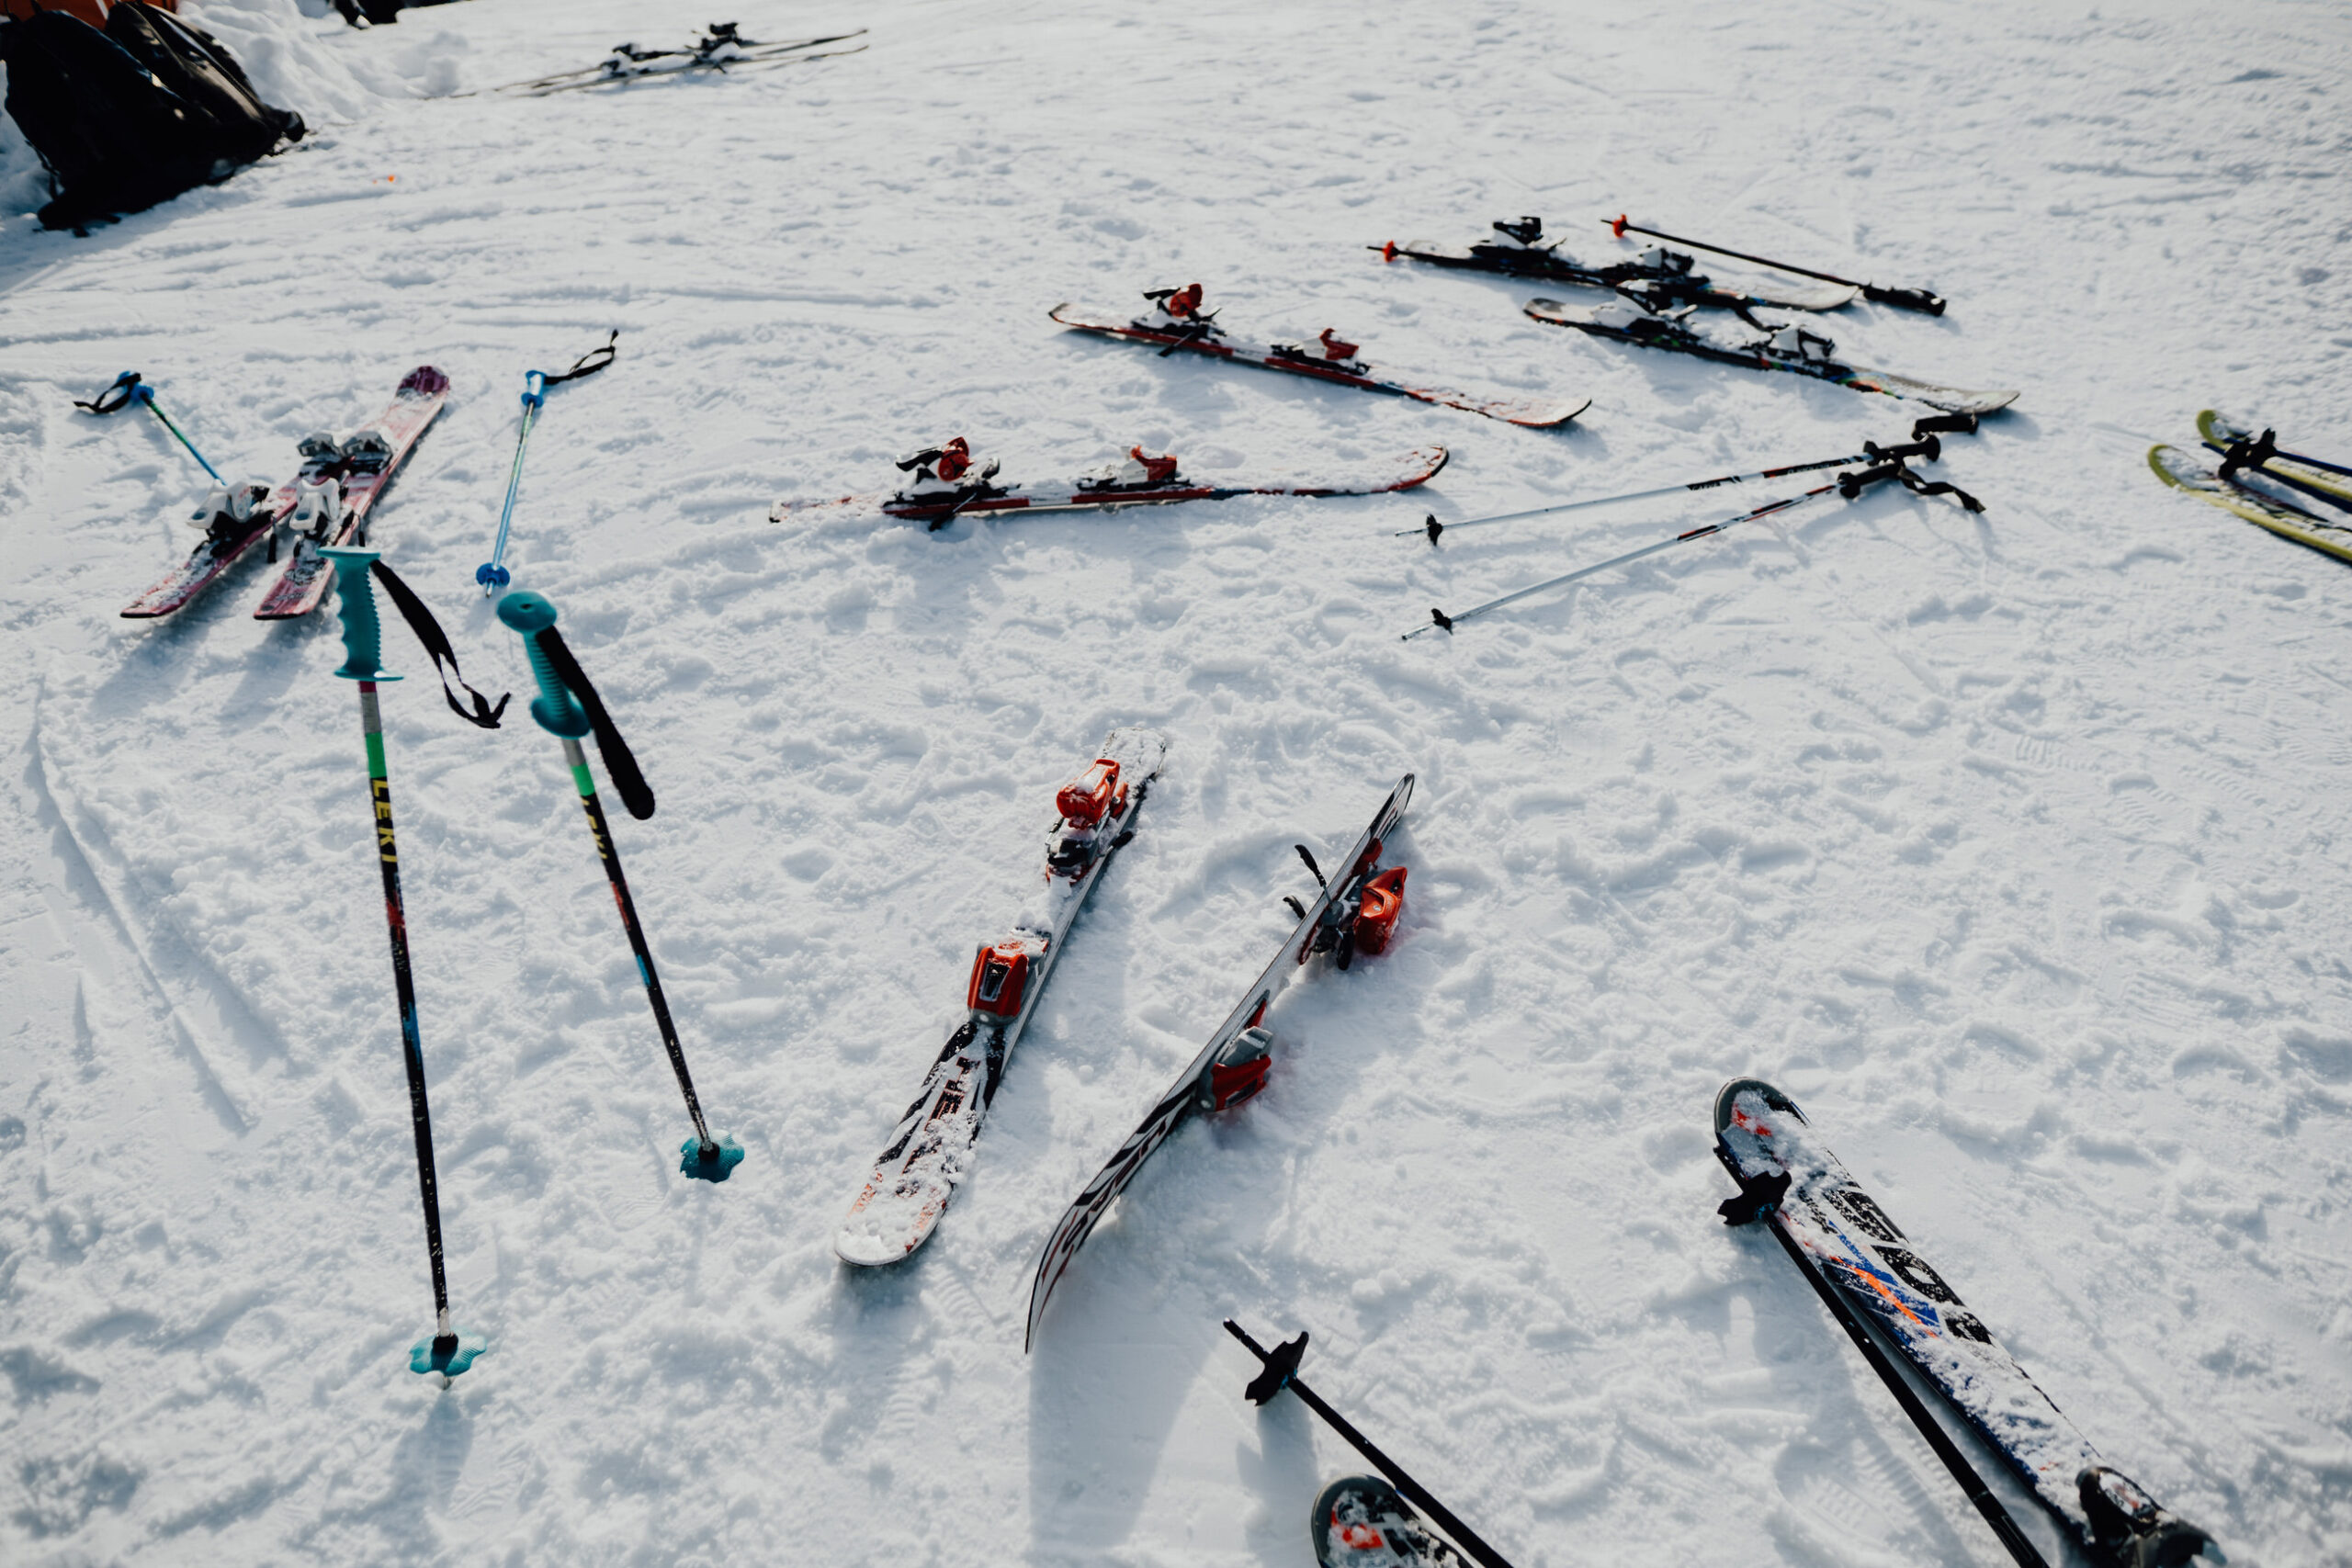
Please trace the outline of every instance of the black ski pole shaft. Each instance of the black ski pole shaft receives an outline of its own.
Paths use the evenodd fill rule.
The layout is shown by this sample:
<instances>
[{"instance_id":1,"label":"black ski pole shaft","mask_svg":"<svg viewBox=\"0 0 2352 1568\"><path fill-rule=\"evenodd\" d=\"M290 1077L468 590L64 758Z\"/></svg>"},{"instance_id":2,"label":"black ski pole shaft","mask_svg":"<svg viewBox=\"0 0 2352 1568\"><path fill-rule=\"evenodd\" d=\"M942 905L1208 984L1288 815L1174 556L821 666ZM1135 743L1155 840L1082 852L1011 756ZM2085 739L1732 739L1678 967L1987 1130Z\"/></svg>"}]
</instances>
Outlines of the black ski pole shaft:
<instances>
[{"instance_id":1,"label":"black ski pole shaft","mask_svg":"<svg viewBox=\"0 0 2352 1568\"><path fill-rule=\"evenodd\" d=\"M1947 303L1941 297L1928 289L1888 288L1758 256L1632 224L1622 214L1617 219L1601 220L1619 237L1633 232L1794 274L1861 289L1866 298L1936 315L1943 314Z\"/></svg>"},{"instance_id":2,"label":"black ski pole shaft","mask_svg":"<svg viewBox=\"0 0 2352 1568\"><path fill-rule=\"evenodd\" d=\"M1996 1496L1873 1337L1850 1303L1816 1269L1786 1227L1783 1217L1777 1210L1768 1216L1770 1230L1829 1312L1837 1320L2020 1568L2048 1568L2047 1562L2003 1503Z\"/></svg>"},{"instance_id":3,"label":"black ski pole shaft","mask_svg":"<svg viewBox=\"0 0 2352 1568\"><path fill-rule=\"evenodd\" d=\"M1358 1451L1453 1541L1486 1568L1512 1568L1508 1560L1457 1517L1407 1472L1295 1375L1297 1355L1304 1350L1306 1336L1270 1353L1232 1319L1226 1319L1225 1328L1272 1371L1280 1361L1286 1363L1275 1387L1260 1399L1253 1392L1252 1398L1261 1404L1283 1386L1290 1389L1336 1433Z\"/></svg>"},{"instance_id":4,"label":"black ski pole shaft","mask_svg":"<svg viewBox=\"0 0 2352 1568\"><path fill-rule=\"evenodd\" d=\"M541 595L518 592L503 597L496 611L500 619L523 636L526 650L542 694L529 705L534 720L559 739L644 986L657 1027L695 1134L684 1150L685 1173L708 1179L722 1180L742 1155L730 1140L723 1143L710 1134L590 769L579 739L593 728L588 714L567 688L539 642L557 619L556 608Z\"/></svg>"},{"instance_id":5,"label":"black ski pole shaft","mask_svg":"<svg viewBox=\"0 0 2352 1568\"><path fill-rule=\"evenodd\" d=\"M1435 519L1418 527L1396 531L1395 537L1428 533L1434 546L1438 534L1598 507L1625 503L1668 495L1792 475L1867 461L1870 454L1855 453L1821 460L1723 476L1634 492L1564 503L1510 513L1433 525Z\"/></svg>"},{"instance_id":6,"label":"black ski pole shaft","mask_svg":"<svg viewBox=\"0 0 2352 1568\"><path fill-rule=\"evenodd\" d=\"M380 669L380 632L368 574L376 552L331 547L320 552L333 561L338 575L339 611L347 659L336 675L357 682L375 826L375 839L384 894L435 1313L431 1354L445 1369L458 1347L448 1303L429 1104L396 848L378 692L379 682L401 679Z\"/></svg>"}]
</instances>

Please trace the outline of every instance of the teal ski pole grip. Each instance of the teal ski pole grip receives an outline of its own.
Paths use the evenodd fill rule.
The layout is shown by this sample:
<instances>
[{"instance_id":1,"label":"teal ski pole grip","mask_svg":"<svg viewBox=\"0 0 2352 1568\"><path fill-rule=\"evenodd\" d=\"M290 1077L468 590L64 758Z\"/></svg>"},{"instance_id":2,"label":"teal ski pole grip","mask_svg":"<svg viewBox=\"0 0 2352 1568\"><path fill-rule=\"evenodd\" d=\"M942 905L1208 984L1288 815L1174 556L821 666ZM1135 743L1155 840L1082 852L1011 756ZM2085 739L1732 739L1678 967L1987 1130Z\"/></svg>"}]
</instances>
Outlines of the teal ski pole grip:
<instances>
[{"instance_id":1,"label":"teal ski pole grip","mask_svg":"<svg viewBox=\"0 0 2352 1568\"><path fill-rule=\"evenodd\" d=\"M529 704L530 714L542 728L560 737L575 739L588 735L593 728L588 716L558 676L537 639L537 634L551 627L559 617L555 607L542 595L527 591L508 594L497 604L497 618L523 636L526 650L542 694Z\"/></svg>"},{"instance_id":2,"label":"teal ski pole grip","mask_svg":"<svg viewBox=\"0 0 2352 1568\"><path fill-rule=\"evenodd\" d=\"M380 627L369 572L379 552L348 547L322 547L319 553L332 562L337 575L338 611L346 656L344 665L334 674L356 681L387 682L403 678L380 668L381 641Z\"/></svg>"}]
</instances>

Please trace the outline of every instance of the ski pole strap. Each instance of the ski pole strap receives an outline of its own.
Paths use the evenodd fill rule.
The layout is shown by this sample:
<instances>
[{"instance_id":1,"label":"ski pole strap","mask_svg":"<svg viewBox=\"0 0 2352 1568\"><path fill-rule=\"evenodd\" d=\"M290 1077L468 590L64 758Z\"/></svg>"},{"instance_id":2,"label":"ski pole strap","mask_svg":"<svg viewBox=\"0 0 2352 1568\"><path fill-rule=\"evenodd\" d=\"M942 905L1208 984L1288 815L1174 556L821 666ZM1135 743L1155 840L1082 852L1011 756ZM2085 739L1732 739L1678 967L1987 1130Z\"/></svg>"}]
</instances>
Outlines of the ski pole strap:
<instances>
[{"instance_id":1,"label":"ski pole strap","mask_svg":"<svg viewBox=\"0 0 2352 1568\"><path fill-rule=\"evenodd\" d=\"M1898 465L1895 477L1906 491L1923 496L1948 494L1953 496L1965 510L1973 513L1982 513L1984 506L1973 496L1947 481L1926 479L1908 469Z\"/></svg>"},{"instance_id":2,"label":"ski pole strap","mask_svg":"<svg viewBox=\"0 0 2352 1568\"><path fill-rule=\"evenodd\" d=\"M554 627L549 626L531 635L532 642L586 712L605 768L630 815L640 821L655 814L655 797L630 750L594 689Z\"/></svg>"},{"instance_id":3,"label":"ski pole strap","mask_svg":"<svg viewBox=\"0 0 2352 1568\"><path fill-rule=\"evenodd\" d=\"M569 369L558 374L530 372L540 378L542 386L550 386L583 378L601 370L612 363L616 355L617 328L610 332L607 343L581 356Z\"/></svg>"},{"instance_id":4,"label":"ski pole strap","mask_svg":"<svg viewBox=\"0 0 2352 1568\"><path fill-rule=\"evenodd\" d=\"M380 558L372 561L371 571L433 661L444 687L445 698L458 716L481 728L496 728L512 694L503 694L494 705L462 679L459 664L449 639L427 606ZM460 687L473 704L470 713L458 699Z\"/></svg>"},{"instance_id":5,"label":"ski pole strap","mask_svg":"<svg viewBox=\"0 0 2352 1568\"><path fill-rule=\"evenodd\" d=\"M138 393L141 379L141 374L133 370L120 373L113 384L88 401L77 400L74 400L74 407L99 415L110 414L128 405Z\"/></svg>"}]
</instances>

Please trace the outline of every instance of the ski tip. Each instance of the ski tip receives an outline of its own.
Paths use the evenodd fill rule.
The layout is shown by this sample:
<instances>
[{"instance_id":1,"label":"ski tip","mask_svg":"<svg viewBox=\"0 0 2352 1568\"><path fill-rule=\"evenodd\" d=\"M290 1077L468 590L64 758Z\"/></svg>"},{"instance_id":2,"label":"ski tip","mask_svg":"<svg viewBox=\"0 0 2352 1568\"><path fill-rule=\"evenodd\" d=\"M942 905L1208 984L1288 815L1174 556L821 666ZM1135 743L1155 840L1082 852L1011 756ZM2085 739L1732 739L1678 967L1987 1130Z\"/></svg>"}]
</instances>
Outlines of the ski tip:
<instances>
[{"instance_id":1,"label":"ski tip","mask_svg":"<svg viewBox=\"0 0 2352 1568\"><path fill-rule=\"evenodd\" d=\"M1734 1122L1736 1100L1741 1093L1752 1091L1759 1095L1769 1108L1794 1117L1801 1123L1807 1120L1795 1103L1775 1087L1761 1079L1750 1077L1738 1077L1728 1081L1719 1090L1713 1104L1713 1127L1718 1135Z\"/></svg>"},{"instance_id":2,"label":"ski tip","mask_svg":"<svg viewBox=\"0 0 2352 1568\"><path fill-rule=\"evenodd\" d=\"M447 1378L453 1378L468 1371L477 1358L487 1351L486 1336L462 1329L456 1329L448 1335L425 1337L413 1346L410 1354L410 1371L422 1375L438 1373Z\"/></svg>"},{"instance_id":3,"label":"ski tip","mask_svg":"<svg viewBox=\"0 0 2352 1568\"><path fill-rule=\"evenodd\" d=\"M689 1178L716 1183L725 1181L744 1157L744 1152L733 1137L722 1135L707 1145L694 1138L689 1138L681 1146L681 1171Z\"/></svg>"},{"instance_id":4,"label":"ski tip","mask_svg":"<svg viewBox=\"0 0 2352 1568\"><path fill-rule=\"evenodd\" d=\"M2243 429L2214 409L2210 408L2199 411L2196 418L2197 427L2202 439L2220 446L2225 446Z\"/></svg>"},{"instance_id":5,"label":"ski tip","mask_svg":"<svg viewBox=\"0 0 2352 1568\"><path fill-rule=\"evenodd\" d=\"M2158 444L2149 448L2146 460L2157 478L2170 487L2181 489L2188 488L2185 479L2173 466L2174 459L2186 459L2186 454L2167 444Z\"/></svg>"}]
</instances>

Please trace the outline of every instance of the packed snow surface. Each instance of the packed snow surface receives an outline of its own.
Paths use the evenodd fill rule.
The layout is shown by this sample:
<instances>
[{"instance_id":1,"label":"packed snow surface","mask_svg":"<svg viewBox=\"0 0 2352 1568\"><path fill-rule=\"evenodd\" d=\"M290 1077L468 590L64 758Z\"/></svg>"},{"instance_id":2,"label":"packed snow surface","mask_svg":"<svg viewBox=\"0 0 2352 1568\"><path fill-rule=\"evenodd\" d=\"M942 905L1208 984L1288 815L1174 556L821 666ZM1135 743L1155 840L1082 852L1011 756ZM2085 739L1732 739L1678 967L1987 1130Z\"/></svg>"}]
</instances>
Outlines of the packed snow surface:
<instances>
[{"instance_id":1,"label":"packed snow surface","mask_svg":"<svg viewBox=\"0 0 2352 1568\"><path fill-rule=\"evenodd\" d=\"M1310 1328L1306 1377L1519 1564L1999 1564L2002 1552L1767 1236L1718 1224L1710 1097L1732 1075L1774 1079L2094 1444L2252 1568L2352 1560L2352 576L2155 482L2143 455L2213 404L2325 457L2352 455L2344 215L2352 209L2352 18L2335 5L1833 4L741 4L752 39L871 28L861 54L534 99L480 90L695 35L704 11L619 0L476 0L363 31L279 0L187 0L315 134L236 178L81 237L37 231L38 179L10 130L0 228L0 716L10 749L0 873L0 1560L28 1564L1302 1563L1317 1483L1363 1466L1290 1398L1254 1410L1226 1314L1264 1339ZM685 1122L556 744L514 706L495 734L458 724L398 628L384 707L458 1316L491 1350L454 1384L406 1370L430 1303L358 722L334 618L260 625L258 559L164 624L115 614L187 549L201 475L152 419L69 407L130 367L216 462L281 480L305 432L363 423L416 364L447 371L454 398L377 513L371 539L440 612L478 685L530 693L520 647L472 586L505 486L525 369L560 367L619 328L618 364L551 395L532 442L509 564L552 601L660 792L659 815L614 824L707 1107L749 1156L723 1187L677 1175ZM1860 305L1815 323L1860 364L2023 397L1935 467L1988 510L1885 491L1673 551L1440 637L1398 634L1516 586L1743 509L1762 487L1426 541L1396 529L1845 452L1905 436L1917 405L1593 341L1522 317L1532 286L1383 262L1364 248L1538 212L1580 257L1624 254L1597 220L1613 214L1952 299L1941 320ZM1174 738L1138 832L1079 923L937 1237L903 1268L854 1271L828 1246L862 1175L958 1014L969 957L1032 894L1056 786L1126 722ZM1282 941L1302 841L1329 856L1409 769L1408 910L1389 955L1296 985L1269 1017L1283 1048L1259 1101L1177 1135L1082 1254L1024 1358L1030 1269L1048 1228ZM1442 441L1454 460L1426 491L916 527L864 518L769 525L770 501L886 489L893 456L961 433L1013 475L1076 471L1141 442L1202 470L1372 464ZM1199 280L1250 336L1338 332L1374 361L1494 395L1593 398L1553 433L1060 332L1048 309Z\"/></svg>"}]
</instances>

